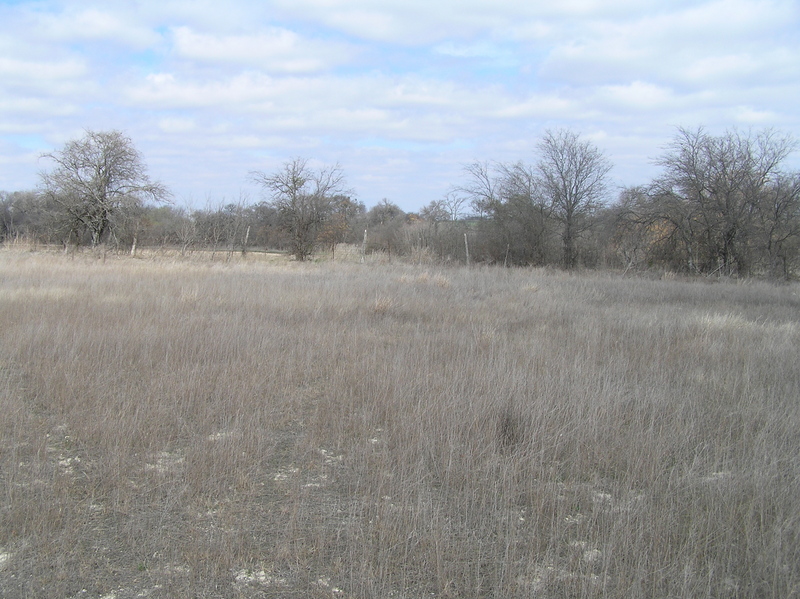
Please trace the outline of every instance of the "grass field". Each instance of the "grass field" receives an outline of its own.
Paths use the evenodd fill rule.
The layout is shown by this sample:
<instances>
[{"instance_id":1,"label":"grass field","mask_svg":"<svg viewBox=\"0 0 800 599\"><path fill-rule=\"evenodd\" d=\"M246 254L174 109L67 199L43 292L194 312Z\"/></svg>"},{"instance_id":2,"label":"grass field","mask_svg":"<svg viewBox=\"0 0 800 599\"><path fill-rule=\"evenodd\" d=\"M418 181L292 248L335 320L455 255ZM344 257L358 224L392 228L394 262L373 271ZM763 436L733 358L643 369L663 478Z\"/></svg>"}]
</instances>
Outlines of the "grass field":
<instances>
[{"instance_id":1,"label":"grass field","mask_svg":"<svg viewBox=\"0 0 800 599\"><path fill-rule=\"evenodd\" d=\"M0 596L126 599L136 597L545 597L800 597L800 286L754 282L658 280L537 270L331 263L305 264L234 255L226 260L108 257L3 250L0 261Z\"/></svg>"}]
</instances>

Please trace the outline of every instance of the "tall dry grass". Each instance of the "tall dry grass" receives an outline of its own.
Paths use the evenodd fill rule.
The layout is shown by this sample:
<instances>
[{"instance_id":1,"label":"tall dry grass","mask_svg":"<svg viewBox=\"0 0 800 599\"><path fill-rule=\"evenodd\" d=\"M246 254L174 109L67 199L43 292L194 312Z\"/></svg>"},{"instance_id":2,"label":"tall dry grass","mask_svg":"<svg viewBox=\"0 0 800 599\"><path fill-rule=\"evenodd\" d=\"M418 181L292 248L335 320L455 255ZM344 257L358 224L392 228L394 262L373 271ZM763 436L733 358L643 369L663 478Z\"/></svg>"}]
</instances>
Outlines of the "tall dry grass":
<instances>
[{"instance_id":1,"label":"tall dry grass","mask_svg":"<svg viewBox=\"0 0 800 599\"><path fill-rule=\"evenodd\" d=\"M798 286L626 279L602 274L571 275L540 270L438 269L392 265L262 263L250 258L217 262L126 259L0 252L0 594L4 597L302 597L790 597L800 595L800 303Z\"/></svg>"}]
</instances>

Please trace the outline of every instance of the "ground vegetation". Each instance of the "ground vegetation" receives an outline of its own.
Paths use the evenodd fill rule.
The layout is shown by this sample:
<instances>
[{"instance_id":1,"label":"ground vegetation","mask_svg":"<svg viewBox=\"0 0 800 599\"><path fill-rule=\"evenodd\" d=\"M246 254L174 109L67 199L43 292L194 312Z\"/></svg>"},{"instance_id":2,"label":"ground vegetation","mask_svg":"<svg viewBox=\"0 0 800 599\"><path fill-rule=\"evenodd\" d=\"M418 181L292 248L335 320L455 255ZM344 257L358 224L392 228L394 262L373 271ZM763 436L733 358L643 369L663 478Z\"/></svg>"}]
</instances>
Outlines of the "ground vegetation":
<instances>
[{"instance_id":1,"label":"ground vegetation","mask_svg":"<svg viewBox=\"0 0 800 599\"><path fill-rule=\"evenodd\" d=\"M535 268L463 267L385 262L379 252L361 259L300 263L285 256L235 252L224 262L199 252L140 250L136 259L126 255L1 249L0 265L0 597L104 598L165 597L580 597L794 597L800 587L800 404L800 301L796 283L641 276Z\"/></svg>"}]
</instances>

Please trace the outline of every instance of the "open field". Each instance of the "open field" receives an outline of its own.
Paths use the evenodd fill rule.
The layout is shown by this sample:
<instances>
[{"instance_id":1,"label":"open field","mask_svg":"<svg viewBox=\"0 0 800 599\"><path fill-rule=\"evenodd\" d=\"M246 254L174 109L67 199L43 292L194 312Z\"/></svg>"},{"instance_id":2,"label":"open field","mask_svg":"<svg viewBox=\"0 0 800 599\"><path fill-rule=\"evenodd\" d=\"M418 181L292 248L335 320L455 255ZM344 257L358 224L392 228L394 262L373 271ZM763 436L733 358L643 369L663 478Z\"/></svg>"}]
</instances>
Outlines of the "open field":
<instances>
[{"instance_id":1,"label":"open field","mask_svg":"<svg viewBox=\"0 0 800 599\"><path fill-rule=\"evenodd\" d=\"M302 264L235 257L227 261L109 258L5 250L0 259L0 597L130 598L137 597L428 597L800 597L800 286L759 283L664 281L536 270L468 269L337 263Z\"/></svg>"}]
</instances>

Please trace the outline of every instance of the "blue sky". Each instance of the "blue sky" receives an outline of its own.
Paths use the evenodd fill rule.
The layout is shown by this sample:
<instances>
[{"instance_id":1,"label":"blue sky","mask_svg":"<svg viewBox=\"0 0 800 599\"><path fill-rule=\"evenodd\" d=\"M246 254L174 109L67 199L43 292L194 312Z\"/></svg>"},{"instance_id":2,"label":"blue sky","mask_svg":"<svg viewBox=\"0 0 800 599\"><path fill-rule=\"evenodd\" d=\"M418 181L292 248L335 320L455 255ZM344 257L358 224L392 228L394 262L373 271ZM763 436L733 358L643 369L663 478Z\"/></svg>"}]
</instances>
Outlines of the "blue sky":
<instances>
[{"instance_id":1,"label":"blue sky","mask_svg":"<svg viewBox=\"0 0 800 599\"><path fill-rule=\"evenodd\" d=\"M772 127L800 138L800 8L797 0L650 1L646 0L562 0L558 2L458 0L287 0L247 1L169 0L0 2L0 190L30 189L37 185L39 172L50 165L38 157L89 130L119 129L128 134L145 157L151 176L169 186L177 204L201 207L244 198L261 199L247 174L253 170L271 171L297 155L321 166L339 162L357 196L370 207L385 197L411 212L441 197L462 178L461 165L476 160L535 161L534 146L544 130L568 126L597 144L613 161L612 179L618 187L645 183L658 172L653 162L680 126L704 126L714 133ZM800 170L797 153L786 166Z\"/></svg>"}]
</instances>

